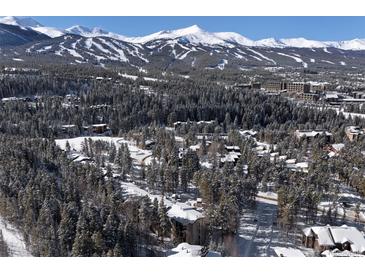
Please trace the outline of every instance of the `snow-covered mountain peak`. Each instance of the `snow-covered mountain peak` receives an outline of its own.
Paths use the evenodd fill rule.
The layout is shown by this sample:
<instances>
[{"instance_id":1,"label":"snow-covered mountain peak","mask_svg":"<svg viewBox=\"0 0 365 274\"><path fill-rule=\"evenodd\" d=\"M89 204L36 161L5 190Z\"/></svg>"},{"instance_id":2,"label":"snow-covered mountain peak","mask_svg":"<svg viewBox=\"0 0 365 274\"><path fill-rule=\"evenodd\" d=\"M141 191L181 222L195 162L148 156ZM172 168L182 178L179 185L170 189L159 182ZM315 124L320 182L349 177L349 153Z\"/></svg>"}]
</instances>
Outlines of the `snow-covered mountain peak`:
<instances>
[{"instance_id":1,"label":"snow-covered mountain peak","mask_svg":"<svg viewBox=\"0 0 365 274\"><path fill-rule=\"evenodd\" d=\"M40 23L33 19L32 18L24 17L7 16L5 17L0 18L0 23L17 26L28 28L44 27Z\"/></svg>"},{"instance_id":2,"label":"snow-covered mountain peak","mask_svg":"<svg viewBox=\"0 0 365 274\"><path fill-rule=\"evenodd\" d=\"M99 27L90 28L78 25L66 29L66 33L74 34L79 35L85 37L96 37L103 36L113 38L119 40L125 41L129 39L128 38L122 35L106 31Z\"/></svg>"},{"instance_id":3,"label":"snow-covered mountain peak","mask_svg":"<svg viewBox=\"0 0 365 274\"><path fill-rule=\"evenodd\" d=\"M342 41L338 42L340 48L346 50L365 50L365 39L361 39L358 38L354 39L346 41Z\"/></svg>"},{"instance_id":4,"label":"snow-covered mountain peak","mask_svg":"<svg viewBox=\"0 0 365 274\"><path fill-rule=\"evenodd\" d=\"M31 29L38 32L46 35L52 38L57 37L64 35L64 32L61 30L56 28L44 26L35 20L31 18L23 17L8 16L6 17L0 18L0 23L17 26L23 29Z\"/></svg>"},{"instance_id":5,"label":"snow-covered mountain peak","mask_svg":"<svg viewBox=\"0 0 365 274\"><path fill-rule=\"evenodd\" d=\"M263 39L255 41L255 46L262 47L269 47L278 48L282 48L286 46L283 42L278 39L274 38L265 38L267 39Z\"/></svg>"},{"instance_id":6,"label":"snow-covered mountain peak","mask_svg":"<svg viewBox=\"0 0 365 274\"><path fill-rule=\"evenodd\" d=\"M233 32L218 32L213 34L216 36L225 41L235 43L246 46L252 46L254 45L254 41L237 33Z\"/></svg>"},{"instance_id":7,"label":"snow-covered mountain peak","mask_svg":"<svg viewBox=\"0 0 365 274\"><path fill-rule=\"evenodd\" d=\"M110 32L99 27L92 28L79 25L73 26L65 30L44 26L32 18L22 17L9 16L0 18L0 23L4 24L17 26L25 30L30 29L47 35L52 38L58 37L67 34L74 34L86 37L107 37L126 42L137 44L145 44L150 42L165 43L190 43L195 45L218 46L223 46L231 48L238 45L248 47L279 48L336 48L344 50L365 50L365 39L355 39L343 41L320 41L307 39L303 37L279 39L273 38L269 38L258 40L252 40L238 33L232 32L210 32L201 28L200 26L194 25L183 28L172 30L164 30L143 36L135 37L128 37L116 33Z\"/></svg>"},{"instance_id":8,"label":"snow-covered mountain peak","mask_svg":"<svg viewBox=\"0 0 365 274\"><path fill-rule=\"evenodd\" d=\"M192 26L184 28L171 31L170 32L175 35L178 36L185 36L187 35L200 33L205 32L204 30L197 25L192 25Z\"/></svg>"},{"instance_id":9,"label":"snow-covered mountain peak","mask_svg":"<svg viewBox=\"0 0 365 274\"><path fill-rule=\"evenodd\" d=\"M305 38L301 37L297 38L281 39L280 41L284 44L289 47L304 48L323 48L328 46L326 43L326 42L317 41L313 40L309 40Z\"/></svg>"},{"instance_id":10,"label":"snow-covered mountain peak","mask_svg":"<svg viewBox=\"0 0 365 274\"><path fill-rule=\"evenodd\" d=\"M174 30L167 30L161 31L148 35L140 37L136 37L128 38L127 41L130 42L143 44L147 43L151 41L158 40L179 39L184 38L184 40L194 44L215 45L228 45L232 46L233 42L234 43L247 46L252 46L254 42L251 40L237 33L231 32L219 32L215 33L206 31L197 25L193 25L188 27Z\"/></svg>"},{"instance_id":11,"label":"snow-covered mountain peak","mask_svg":"<svg viewBox=\"0 0 365 274\"><path fill-rule=\"evenodd\" d=\"M90 28L79 25L76 25L66 29L66 32L69 33L84 36L82 35L86 35L92 32Z\"/></svg>"}]
</instances>

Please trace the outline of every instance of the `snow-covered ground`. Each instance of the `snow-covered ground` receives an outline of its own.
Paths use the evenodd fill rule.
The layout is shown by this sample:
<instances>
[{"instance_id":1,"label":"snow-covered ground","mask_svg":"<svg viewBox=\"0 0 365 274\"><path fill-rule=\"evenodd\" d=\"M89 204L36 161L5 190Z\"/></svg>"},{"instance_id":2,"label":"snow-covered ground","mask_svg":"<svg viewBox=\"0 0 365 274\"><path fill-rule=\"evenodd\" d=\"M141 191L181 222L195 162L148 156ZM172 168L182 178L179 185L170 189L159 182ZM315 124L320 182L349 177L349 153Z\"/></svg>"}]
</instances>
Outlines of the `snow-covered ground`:
<instances>
[{"instance_id":1,"label":"snow-covered ground","mask_svg":"<svg viewBox=\"0 0 365 274\"><path fill-rule=\"evenodd\" d=\"M232 256L255 257L268 257L277 256L275 250L275 249L290 248L297 250L296 253L299 253L299 251L308 256L313 256L313 251L303 247L298 242L298 231L287 233L281 230L277 223L277 203L270 199L266 199L261 197L256 200L256 208L244 210L241 215L239 230L232 248Z\"/></svg>"},{"instance_id":2,"label":"snow-covered ground","mask_svg":"<svg viewBox=\"0 0 365 274\"><path fill-rule=\"evenodd\" d=\"M94 141L99 140L115 144L117 148L121 146L121 144L127 144L131 154L131 158L135 160L136 164L144 163L144 164L148 165L152 159L152 152L148 150L144 150L137 147L134 142L128 141L122 138L116 137L94 136L89 137L81 137L66 139L59 139L55 140L56 144L62 149L65 150L67 141L68 141L72 150L74 155L81 155L82 145L85 139L91 138ZM203 217L202 210L197 210L194 205L196 201L189 199L183 202L177 201L165 197L164 200L165 206L169 209L167 213L170 217L178 220L183 223L195 222L198 219ZM132 182L121 181L121 184L127 196L148 196L152 201L155 197L159 202L162 198L162 195L149 192L148 188L143 188Z\"/></svg>"},{"instance_id":3,"label":"snow-covered ground","mask_svg":"<svg viewBox=\"0 0 365 274\"><path fill-rule=\"evenodd\" d=\"M139 163L139 164L143 163L146 165L150 165L152 158L152 152L149 150L145 150L138 148L134 142L126 140L123 138L116 137L94 136L83 136L85 137L80 137L65 139L56 139L55 141L57 145L63 150L65 150L67 141L69 142L71 149L78 153L82 152L82 145L85 140L90 138L93 142L98 140L103 141L110 143L114 143L118 149L123 143L127 144L131 155L131 158Z\"/></svg>"},{"instance_id":4,"label":"snow-covered ground","mask_svg":"<svg viewBox=\"0 0 365 274\"><path fill-rule=\"evenodd\" d=\"M198 210L193 204L197 201L192 200L188 200L184 202L180 202L164 197L164 204L168 209L167 213L170 218L174 218L182 223L192 223L199 219L203 217L202 210ZM163 197L159 194L153 194L148 191L143 189L135 184L131 182L126 182L122 181L121 184L127 196L148 196L152 201L156 198L159 202Z\"/></svg>"},{"instance_id":5,"label":"snow-covered ground","mask_svg":"<svg viewBox=\"0 0 365 274\"><path fill-rule=\"evenodd\" d=\"M220 253L208 250L204 250L203 246L197 245L191 245L187 243L180 243L178 246L168 251L168 257L203 257L201 256L208 257L221 257Z\"/></svg>"},{"instance_id":6,"label":"snow-covered ground","mask_svg":"<svg viewBox=\"0 0 365 274\"><path fill-rule=\"evenodd\" d=\"M365 199L352 188L346 185L339 182L340 190L338 195L339 201L335 204L332 202L324 200L318 205L319 210L324 210L328 211L330 207L334 213L334 207L336 207L337 215L340 217L344 215L349 222L355 221L355 212L356 204L360 204L360 211L359 218L361 222L365 223ZM342 205L346 202L346 206Z\"/></svg>"},{"instance_id":7,"label":"snow-covered ground","mask_svg":"<svg viewBox=\"0 0 365 274\"><path fill-rule=\"evenodd\" d=\"M32 256L28 250L27 251L26 246L23 237L19 231L13 226L8 223L0 216L0 229L2 232L3 237L6 244L8 248L8 252L11 257L27 257Z\"/></svg>"},{"instance_id":8,"label":"snow-covered ground","mask_svg":"<svg viewBox=\"0 0 365 274\"><path fill-rule=\"evenodd\" d=\"M138 76L134 75L129 75L131 74L122 73L124 74L118 74L124 78L126 78L130 79L134 81L138 79ZM164 82L165 80L149 77L142 77L143 80L148 81L154 82L158 81L160 82Z\"/></svg>"},{"instance_id":9,"label":"snow-covered ground","mask_svg":"<svg viewBox=\"0 0 365 274\"><path fill-rule=\"evenodd\" d=\"M280 247L276 247L274 248L273 248L278 257L305 257L305 255L300 250L293 248L286 248Z\"/></svg>"}]
</instances>

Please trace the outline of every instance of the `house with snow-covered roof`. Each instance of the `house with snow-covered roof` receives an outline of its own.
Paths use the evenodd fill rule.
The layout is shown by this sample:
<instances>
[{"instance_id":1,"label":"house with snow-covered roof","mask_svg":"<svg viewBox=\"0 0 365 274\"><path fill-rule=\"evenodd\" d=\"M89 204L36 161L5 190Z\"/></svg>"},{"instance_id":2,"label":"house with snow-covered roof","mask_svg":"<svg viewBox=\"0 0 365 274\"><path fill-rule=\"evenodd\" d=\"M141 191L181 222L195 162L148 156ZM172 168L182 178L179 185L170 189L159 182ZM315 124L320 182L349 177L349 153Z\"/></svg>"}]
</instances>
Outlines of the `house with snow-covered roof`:
<instances>
[{"instance_id":1,"label":"house with snow-covered roof","mask_svg":"<svg viewBox=\"0 0 365 274\"><path fill-rule=\"evenodd\" d=\"M311 141L317 138L321 137L325 137L327 142L329 142L332 136L333 135L329 132L324 130L296 130L294 134L297 138L298 139L306 139L307 141Z\"/></svg>"},{"instance_id":2,"label":"house with snow-covered roof","mask_svg":"<svg viewBox=\"0 0 365 274\"><path fill-rule=\"evenodd\" d=\"M344 225L342 226L316 226L310 227L303 229L303 243L307 248L312 248L318 252L322 252L326 250L332 250L337 249L341 251L348 251L359 254L365 254L365 240L364 236L357 228Z\"/></svg>"},{"instance_id":3,"label":"house with snow-covered roof","mask_svg":"<svg viewBox=\"0 0 365 274\"><path fill-rule=\"evenodd\" d=\"M331 157L333 157L339 155L340 151L344 149L345 148L345 144L341 143L336 143L338 144L333 144L329 145L323 149L328 152L328 156Z\"/></svg>"},{"instance_id":4,"label":"house with snow-covered roof","mask_svg":"<svg viewBox=\"0 0 365 274\"><path fill-rule=\"evenodd\" d=\"M83 130L89 134L103 134L110 133L110 129L107 124L103 123L101 124L94 124L86 126L83 126Z\"/></svg>"},{"instance_id":5,"label":"house with snow-covered roof","mask_svg":"<svg viewBox=\"0 0 365 274\"><path fill-rule=\"evenodd\" d=\"M201 210L196 207L200 202L196 201L196 205L192 206L182 203L176 203L171 205L168 209L167 213L170 219L172 226L172 236L174 241L181 242L186 242L190 244L197 245L204 245L206 242L206 238L208 230L208 225L206 219L203 214Z\"/></svg>"},{"instance_id":6,"label":"house with snow-covered roof","mask_svg":"<svg viewBox=\"0 0 365 274\"><path fill-rule=\"evenodd\" d=\"M351 142L357 140L360 136L365 134L365 131L359 127L355 126L349 126L345 128L345 131L346 135Z\"/></svg>"},{"instance_id":7,"label":"house with snow-covered roof","mask_svg":"<svg viewBox=\"0 0 365 274\"><path fill-rule=\"evenodd\" d=\"M257 131L251 130L240 130L239 132L243 137L248 138L255 137L257 135Z\"/></svg>"}]
</instances>

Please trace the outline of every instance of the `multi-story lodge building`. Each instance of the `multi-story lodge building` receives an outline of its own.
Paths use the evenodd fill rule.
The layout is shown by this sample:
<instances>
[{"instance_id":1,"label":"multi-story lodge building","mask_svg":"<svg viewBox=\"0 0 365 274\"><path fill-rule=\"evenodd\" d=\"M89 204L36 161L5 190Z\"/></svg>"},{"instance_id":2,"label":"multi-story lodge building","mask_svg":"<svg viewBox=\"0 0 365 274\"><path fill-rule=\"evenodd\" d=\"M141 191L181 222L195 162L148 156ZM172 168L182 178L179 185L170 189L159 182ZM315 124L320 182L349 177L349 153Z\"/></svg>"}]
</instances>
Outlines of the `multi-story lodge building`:
<instances>
[{"instance_id":1,"label":"multi-story lodge building","mask_svg":"<svg viewBox=\"0 0 365 274\"><path fill-rule=\"evenodd\" d=\"M270 92L277 92L281 91L286 90L287 86L287 83L285 82L265 82L267 83L263 83L262 87L265 91Z\"/></svg>"},{"instance_id":2,"label":"multi-story lodge building","mask_svg":"<svg viewBox=\"0 0 365 274\"><path fill-rule=\"evenodd\" d=\"M309 93L310 91L310 84L309 84L302 82L288 82L287 84L287 88L286 88L288 93Z\"/></svg>"}]
</instances>

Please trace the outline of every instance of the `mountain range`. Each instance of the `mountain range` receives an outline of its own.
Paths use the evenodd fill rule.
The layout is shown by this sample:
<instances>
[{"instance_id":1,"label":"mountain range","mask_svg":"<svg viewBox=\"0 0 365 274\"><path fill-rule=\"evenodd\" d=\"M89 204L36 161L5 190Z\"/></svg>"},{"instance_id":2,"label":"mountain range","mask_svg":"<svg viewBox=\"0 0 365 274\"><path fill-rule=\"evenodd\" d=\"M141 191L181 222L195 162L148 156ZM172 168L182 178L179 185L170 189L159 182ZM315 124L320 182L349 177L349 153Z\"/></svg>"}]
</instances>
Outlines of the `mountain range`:
<instances>
[{"instance_id":1,"label":"mountain range","mask_svg":"<svg viewBox=\"0 0 365 274\"><path fill-rule=\"evenodd\" d=\"M234 32L209 32L196 25L176 30L165 30L141 37L129 37L97 28L90 28L82 26L75 26L65 29L60 29L44 26L31 18L21 18L9 16L0 18L0 54L4 60L24 60L28 59L40 62L50 57L55 61L71 63L89 63L102 65L114 64L134 66L139 68L146 67L157 67L161 69L177 68L187 69L192 67L210 69L224 69L228 67L241 68L247 66L275 66L312 67L341 66L356 67L365 65L365 39L356 39L345 41L316 41L303 38L281 39L269 38L255 41Z\"/></svg>"},{"instance_id":2,"label":"mountain range","mask_svg":"<svg viewBox=\"0 0 365 274\"><path fill-rule=\"evenodd\" d=\"M305 48L322 48L331 47L346 50L365 50L365 39L357 39L341 41L323 41L309 40L305 38L294 38L284 39L268 38L255 41L234 32L208 32L195 25L186 28L175 30L165 30L141 37L129 37L119 34L110 32L97 27L91 28L78 25L62 30L56 28L43 26L43 25L31 18L20 18L12 16L0 18L0 23L10 25L18 26L24 29L28 28L53 38L62 36L66 34L75 34L86 37L95 37L102 36L117 39L126 42L142 44L155 40L166 39L174 39L182 37L192 43L208 45L228 45L237 44L242 46L255 47L267 47L282 48L286 47Z\"/></svg>"}]
</instances>

